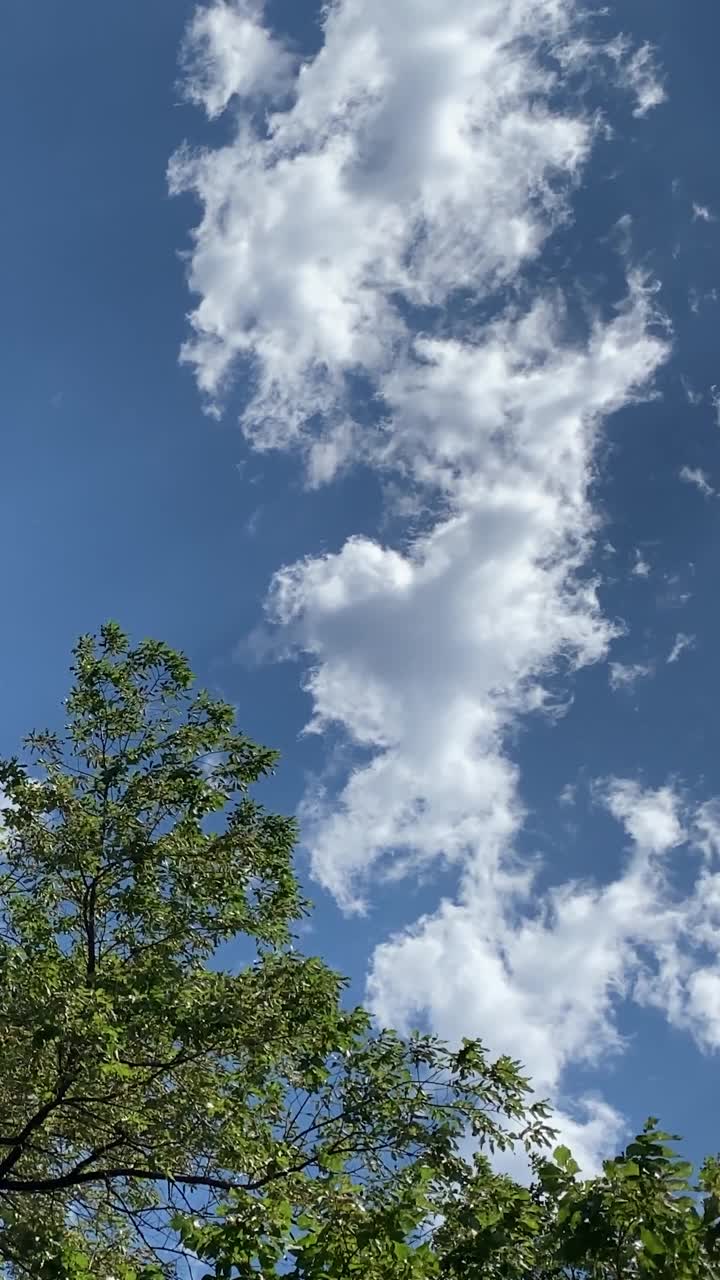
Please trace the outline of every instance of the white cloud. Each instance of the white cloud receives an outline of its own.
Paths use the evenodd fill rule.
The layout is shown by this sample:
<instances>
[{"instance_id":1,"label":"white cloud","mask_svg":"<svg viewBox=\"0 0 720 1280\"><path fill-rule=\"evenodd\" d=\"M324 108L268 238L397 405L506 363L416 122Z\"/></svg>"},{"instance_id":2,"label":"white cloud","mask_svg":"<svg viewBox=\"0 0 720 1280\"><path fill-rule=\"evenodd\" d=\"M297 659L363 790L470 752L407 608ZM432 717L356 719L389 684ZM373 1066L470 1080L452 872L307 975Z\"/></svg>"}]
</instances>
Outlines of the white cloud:
<instances>
[{"instance_id":1,"label":"white cloud","mask_svg":"<svg viewBox=\"0 0 720 1280\"><path fill-rule=\"evenodd\" d=\"M636 99L633 115L643 116L666 100L667 95L661 80L659 71L651 45L642 45L640 49L635 50L623 67L625 85L633 90Z\"/></svg>"},{"instance_id":2,"label":"white cloud","mask_svg":"<svg viewBox=\"0 0 720 1280\"><path fill-rule=\"evenodd\" d=\"M720 801L716 798L690 810L677 790L668 785L652 793L627 780L614 780L605 792L608 809L624 826L635 845L631 862L616 883L626 885L633 877L642 883L644 922L639 919L624 938L626 991L636 1001L656 1008L674 1025L690 1032L701 1048L720 1049L720 872L717 868L720 851ZM683 870L679 881L687 887L677 889L677 869ZM667 861L670 853L674 854L672 867Z\"/></svg>"},{"instance_id":3,"label":"white cloud","mask_svg":"<svg viewBox=\"0 0 720 1280\"><path fill-rule=\"evenodd\" d=\"M627 1137L627 1124L617 1110L600 1097L588 1096L580 1099L575 1108L575 1114L571 1115L561 1108L557 1108L553 1117L553 1126L558 1129L558 1142L568 1146L579 1166L583 1177L593 1177L601 1172L603 1159L607 1158L609 1153L615 1153Z\"/></svg>"},{"instance_id":4,"label":"white cloud","mask_svg":"<svg viewBox=\"0 0 720 1280\"><path fill-rule=\"evenodd\" d=\"M640 118L665 101L667 96L661 80L653 48L647 43L636 49L632 48L630 41L624 37L620 37L613 44L610 51L618 65L620 82L635 95L636 102L633 115Z\"/></svg>"},{"instance_id":5,"label":"white cloud","mask_svg":"<svg viewBox=\"0 0 720 1280\"><path fill-rule=\"evenodd\" d=\"M701 870L687 898L669 902L665 909L665 917L671 925L660 942L655 945L650 958L636 980L634 991L635 999L659 1010L675 1026L690 1032L700 1046L712 1050L720 1048L720 952L720 874L717 870L716 841L709 839L701 821L697 833L699 849L704 853L712 845L715 851L712 861Z\"/></svg>"},{"instance_id":6,"label":"white cloud","mask_svg":"<svg viewBox=\"0 0 720 1280\"><path fill-rule=\"evenodd\" d=\"M635 557L635 561L630 573L637 577L646 578L650 575L651 569L651 565L645 559L639 549L636 549L634 553Z\"/></svg>"},{"instance_id":7,"label":"white cloud","mask_svg":"<svg viewBox=\"0 0 720 1280\"><path fill-rule=\"evenodd\" d=\"M720 801L716 799L701 804L694 817L693 834L694 845L701 850L709 863L720 854Z\"/></svg>"},{"instance_id":8,"label":"white cloud","mask_svg":"<svg viewBox=\"0 0 720 1280\"><path fill-rule=\"evenodd\" d=\"M614 1154L628 1138L630 1131L624 1117L613 1107L597 1095L587 1094L562 1104L556 1101L552 1112L552 1128L556 1134L550 1150L562 1144L568 1146L579 1165L583 1177L593 1177L601 1172L603 1159L610 1153ZM528 1154L520 1144L494 1154L493 1163L495 1169L528 1186L534 1178ZM460 1147L466 1158L471 1158L475 1146L467 1140Z\"/></svg>"},{"instance_id":9,"label":"white cloud","mask_svg":"<svg viewBox=\"0 0 720 1280\"><path fill-rule=\"evenodd\" d=\"M690 308L694 314L698 315L703 304L717 303L719 297L717 288L714 287L709 290L702 291L695 287L691 287L688 294L689 304ZM717 405L715 407L717 411Z\"/></svg>"},{"instance_id":10,"label":"white cloud","mask_svg":"<svg viewBox=\"0 0 720 1280\"><path fill-rule=\"evenodd\" d=\"M694 202L692 208L693 221L699 220L707 222L715 221L716 219L708 207Z\"/></svg>"},{"instance_id":11,"label":"white cloud","mask_svg":"<svg viewBox=\"0 0 720 1280\"><path fill-rule=\"evenodd\" d=\"M694 485L706 497L710 497L715 496L716 491L710 483L706 472L700 468L694 468L684 465L680 470L679 475L680 479L686 483Z\"/></svg>"},{"instance_id":12,"label":"white cloud","mask_svg":"<svg viewBox=\"0 0 720 1280\"><path fill-rule=\"evenodd\" d=\"M667 663L675 663L684 651L695 646L695 637L679 631L676 636L672 647L667 659Z\"/></svg>"},{"instance_id":13,"label":"white cloud","mask_svg":"<svg viewBox=\"0 0 720 1280\"><path fill-rule=\"evenodd\" d=\"M314 660L307 686L314 700L314 730L338 722L356 742L377 750L369 764L353 772L341 797L305 808L304 821L316 875L347 904L374 865L414 859L463 858L480 844L492 850L510 839L519 819L514 772L502 749L502 734L511 718L536 703L536 686L558 660L573 667L602 659L614 630L600 615L593 583L576 577L593 529L585 492L591 476L591 423L606 406L615 405L655 366L663 347L646 333L646 300L639 294L608 327L598 328L586 351L557 342L553 313L546 307L516 323L499 322L477 344L424 344L425 365L403 366L385 380L386 397L395 410L395 431L384 451L416 476L445 486L456 509L403 553L362 538L351 539L338 553L297 563L276 576L268 609Z\"/></svg>"},{"instance_id":14,"label":"white cloud","mask_svg":"<svg viewBox=\"0 0 720 1280\"><path fill-rule=\"evenodd\" d=\"M680 381L689 404L693 407L697 407L703 403L704 398L703 393L694 389L685 376L681 376Z\"/></svg>"},{"instance_id":15,"label":"white cloud","mask_svg":"<svg viewBox=\"0 0 720 1280\"><path fill-rule=\"evenodd\" d=\"M644 117L649 111L663 103L667 97L653 47L648 42L637 47L627 35L620 34L613 39L605 43L580 35L567 41L559 55L566 68L578 69L600 64L603 58L609 60L614 73L612 77L613 87L622 89L634 99L633 115L638 118ZM631 215L624 215L616 225L624 237L631 224Z\"/></svg>"},{"instance_id":16,"label":"white cloud","mask_svg":"<svg viewBox=\"0 0 720 1280\"><path fill-rule=\"evenodd\" d=\"M641 854L661 854L682 843L685 837L685 831L679 816L679 798L671 788L666 786L654 791L645 791L635 782L624 780L613 780L606 790L605 802L610 812L623 826Z\"/></svg>"},{"instance_id":17,"label":"white cloud","mask_svg":"<svg viewBox=\"0 0 720 1280\"><path fill-rule=\"evenodd\" d=\"M632 663L626 664L612 661L609 665L609 682L612 689L616 691L622 689L631 691L639 679L651 676L654 672L653 663Z\"/></svg>"},{"instance_id":18,"label":"white cloud","mask_svg":"<svg viewBox=\"0 0 720 1280\"><path fill-rule=\"evenodd\" d=\"M598 1061L623 1048L616 1017L622 1001L631 1000L656 1008L674 1025L690 1032L702 1048L720 1048L720 872L716 869L720 850L720 801L715 800L689 812L679 792L669 785L649 791L630 780L614 779L595 788L596 796L624 827L631 842L620 874L606 885L568 882L537 898L529 880L511 897L507 884L485 882L467 870L457 902L444 901L437 910L376 949L368 992L381 1021L408 1028L424 1017L450 1039L469 1030L481 1033L492 1050L508 1049L525 1063L540 1092L559 1100L558 1117L562 1136L588 1171L623 1137L623 1120L614 1108L596 1098L583 1120L564 1107L561 1086L564 1068L570 1063ZM691 886L683 893L672 887L673 864L685 861ZM693 877L693 849L705 857L699 874Z\"/></svg>"},{"instance_id":19,"label":"white cloud","mask_svg":"<svg viewBox=\"0 0 720 1280\"><path fill-rule=\"evenodd\" d=\"M627 831L633 842L621 874L607 885L566 882L537 900L531 876L508 878L487 874L486 860L480 856L465 871L457 902L444 901L436 911L376 948L369 986L370 999L382 1022L407 1028L425 1016L440 1033L454 1039L468 1029L481 1033L495 1050L504 1049L524 1061L540 1092L557 1093L564 1069L571 1062L595 1062L623 1045L614 1020L618 1000L632 993L634 980L643 970L645 948L672 942L677 933L675 917L665 902L664 857L687 838L678 795L668 787L646 792L629 780L612 780L597 791L598 797Z\"/></svg>"},{"instance_id":20,"label":"white cloud","mask_svg":"<svg viewBox=\"0 0 720 1280\"><path fill-rule=\"evenodd\" d=\"M188 28L184 50L184 90L192 100L203 106L210 119L219 116L235 96L243 99L258 95L268 99L289 88L295 64L290 55L262 24L262 3L258 0L217 0L213 5L198 7Z\"/></svg>"},{"instance_id":21,"label":"white cloud","mask_svg":"<svg viewBox=\"0 0 720 1280\"><path fill-rule=\"evenodd\" d=\"M424 532L395 546L356 536L334 552L300 561L276 573L267 605L269 619L307 660L312 733L336 726L363 751L339 788L307 795L301 819L315 875L347 909L360 908L380 879L446 861L456 868L458 895L378 948L372 964L369 993L378 1015L402 1026L417 1015L448 1036L478 1033L523 1059L541 1087L558 1094L565 1065L619 1046L612 1003L628 986L634 963L631 941L647 923L657 893L656 850L636 850L619 882L604 887L565 884L536 901L533 868L518 865L514 841L524 817L516 767L507 751L507 733L521 715L551 713L550 678L605 658L615 628L602 614L586 565L598 525L589 497L603 418L641 396L667 352L647 282L630 272L626 297L611 317L596 316L584 338L574 333L558 290L505 310L484 326L466 321L459 290L481 299L516 278L564 217L595 132L580 104L561 112L554 103L553 50L563 60L574 38L576 11L570 0L457 0L450 13L430 0L341 0L327 12L324 49L299 69L288 94L257 133L246 113L231 143L200 155L178 154L171 167L171 186L197 192L204 211L191 258L189 282L198 299L184 356L211 401L248 362L255 382L242 427L257 448L300 446L311 483L327 482L349 460L363 459L425 504ZM228 44L200 29L201 70L189 90L213 114L234 94L258 93L266 59L271 97L287 71L284 55L267 34L247 32L250 9L215 4ZM641 115L652 103L649 54L624 46L619 64ZM352 374L367 378L383 421L363 430L353 418ZM607 1104L598 1103L574 1134L591 1156ZM417 332L411 316L419 304L446 323ZM571 61L575 70L596 57L576 42Z\"/></svg>"},{"instance_id":22,"label":"white cloud","mask_svg":"<svg viewBox=\"0 0 720 1280\"><path fill-rule=\"evenodd\" d=\"M189 283L199 297L184 358L195 368L199 384L211 400L219 396L241 359L252 362L257 387L242 424L260 447L281 447L302 434L313 415L321 414L336 466L350 453L348 374L363 368L376 376L394 367L397 350L407 351L408 331L396 300L442 307L457 289L481 290L512 276L539 248L566 211L566 193L578 176L592 140L594 124L579 110L563 113L549 104L556 83L548 62L537 59L533 48L561 49L571 36L575 10L570 0L492 0L479 8L474 0L457 0L451 16L426 0L370 0L333 5L326 18L324 47L294 77L292 103L269 114L266 133L254 132L248 114L241 115L234 142L197 155L181 150L170 166L171 189L196 191L205 208L191 257ZM199 10L187 43L201 67L187 89L214 114L231 96L257 89L263 66L271 63L270 91L286 58L250 6L219 3ZM320 478L328 478L333 468L324 455Z\"/></svg>"}]
</instances>

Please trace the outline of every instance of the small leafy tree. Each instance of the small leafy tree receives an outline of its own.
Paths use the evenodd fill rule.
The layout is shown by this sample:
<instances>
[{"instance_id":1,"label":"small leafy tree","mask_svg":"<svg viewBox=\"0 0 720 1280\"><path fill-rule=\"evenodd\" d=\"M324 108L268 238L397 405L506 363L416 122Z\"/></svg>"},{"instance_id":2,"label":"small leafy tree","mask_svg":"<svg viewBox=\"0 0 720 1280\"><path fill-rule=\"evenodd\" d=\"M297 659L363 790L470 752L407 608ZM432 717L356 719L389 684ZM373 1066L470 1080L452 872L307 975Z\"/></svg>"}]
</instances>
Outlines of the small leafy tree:
<instances>
[{"instance_id":1,"label":"small leafy tree","mask_svg":"<svg viewBox=\"0 0 720 1280\"><path fill-rule=\"evenodd\" d=\"M364 1010L343 1008L343 981L318 959L300 957L291 947L293 925L307 910L293 872L294 823L265 811L249 792L275 765L275 755L235 732L233 708L194 688L185 658L158 642L131 644L113 623L77 644L65 734L37 733L28 738L29 760L0 763L5 802L0 861L0 1276L52 1280L258 1279L285 1276L300 1280L517 1280L719 1279L720 1165L706 1161L698 1187L654 1122L596 1178L584 1181L566 1148L547 1158L549 1110L532 1096L518 1064L505 1057L492 1062L476 1040L452 1050L434 1038L374 1031ZM531 1179L527 1187L493 1169L492 1152L522 1142L530 1157ZM218 947L242 939L247 960L230 970L221 966Z\"/></svg>"}]
</instances>

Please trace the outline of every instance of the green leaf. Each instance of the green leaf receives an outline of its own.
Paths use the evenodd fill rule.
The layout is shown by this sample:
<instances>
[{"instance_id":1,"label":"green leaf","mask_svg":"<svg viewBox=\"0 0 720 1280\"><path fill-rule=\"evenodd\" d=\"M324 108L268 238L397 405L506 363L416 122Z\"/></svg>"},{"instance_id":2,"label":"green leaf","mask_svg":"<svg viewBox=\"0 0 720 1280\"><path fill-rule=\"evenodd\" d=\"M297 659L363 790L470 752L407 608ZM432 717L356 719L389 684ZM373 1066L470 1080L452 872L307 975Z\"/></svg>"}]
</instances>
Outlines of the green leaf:
<instances>
[{"instance_id":1,"label":"green leaf","mask_svg":"<svg viewBox=\"0 0 720 1280\"><path fill-rule=\"evenodd\" d=\"M650 1253L654 1255L658 1255L664 1253L665 1249L662 1242L650 1228L643 1226L640 1229L640 1238L644 1248Z\"/></svg>"}]
</instances>

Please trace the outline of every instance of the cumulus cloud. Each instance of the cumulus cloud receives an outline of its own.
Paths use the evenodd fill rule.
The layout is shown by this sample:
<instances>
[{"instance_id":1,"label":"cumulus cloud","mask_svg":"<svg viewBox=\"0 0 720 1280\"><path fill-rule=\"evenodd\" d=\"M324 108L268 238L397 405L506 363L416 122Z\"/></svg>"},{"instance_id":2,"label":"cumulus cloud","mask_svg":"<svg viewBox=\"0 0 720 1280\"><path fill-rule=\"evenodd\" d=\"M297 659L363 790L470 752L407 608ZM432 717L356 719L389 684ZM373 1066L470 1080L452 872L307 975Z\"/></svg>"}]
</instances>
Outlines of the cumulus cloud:
<instances>
[{"instance_id":1,"label":"cumulus cloud","mask_svg":"<svg viewBox=\"0 0 720 1280\"><path fill-rule=\"evenodd\" d=\"M466 870L458 901L445 901L437 911L376 948L369 990L381 1019L408 1027L421 1010L432 1010L432 1020L447 1036L458 1037L464 1023L483 1028L525 1060L539 1088L556 1088L566 1061L590 1060L620 1043L611 1016L612 998L628 990L628 975L634 963L631 947L659 929L664 909L661 899L661 857L685 840L679 797L669 786L648 792L629 780L613 780L597 788L598 799L625 828L633 845L622 875L610 884L565 883L552 889L531 914L518 913L519 902L532 894L533 876L526 871L492 883L479 860ZM643 919L643 910L655 906L653 919Z\"/></svg>"},{"instance_id":2,"label":"cumulus cloud","mask_svg":"<svg viewBox=\"0 0 720 1280\"><path fill-rule=\"evenodd\" d=\"M515 886L515 895L467 870L457 897L376 948L368 993L381 1020L408 1028L425 1018L452 1039L469 1027L480 1031L492 1048L508 1047L524 1060L540 1091L560 1100L558 1118L564 1139L578 1152L582 1166L590 1171L622 1135L623 1122L616 1109L597 1098L583 1119L562 1105L561 1077L568 1063L597 1061L623 1047L616 1020L621 1003L628 1000L658 1009L672 1024L691 1033L701 1048L720 1048L720 801L714 800L692 810L674 785L647 790L631 779L610 779L594 787L595 798L624 828L629 841L625 862L616 878L608 883L566 882L538 898L528 880ZM687 891L673 887L677 862L686 862Z\"/></svg>"},{"instance_id":3,"label":"cumulus cloud","mask_svg":"<svg viewBox=\"0 0 720 1280\"><path fill-rule=\"evenodd\" d=\"M714 799L699 806L688 821L687 854L701 856L700 870L691 881L691 887L686 896L666 892L663 913L666 927L662 928L636 980L633 993L635 999L659 1010L673 1025L690 1032L701 1047L710 1050L720 1049L720 872L717 867L720 850L720 801Z\"/></svg>"},{"instance_id":4,"label":"cumulus cloud","mask_svg":"<svg viewBox=\"0 0 720 1280\"><path fill-rule=\"evenodd\" d=\"M654 793L644 792L636 783L615 782L608 794L611 811L625 826L630 836L649 854L664 854L674 849L684 854L686 891L674 889L662 873L662 863L656 863L655 874L657 889L649 934L637 955L637 969L632 988L633 999L659 1009L674 1025L690 1032L701 1047L714 1050L720 1047L720 875L718 860L720 853L720 801L716 798L689 810L676 790L668 786ZM702 859L697 870L697 855Z\"/></svg>"},{"instance_id":5,"label":"cumulus cloud","mask_svg":"<svg viewBox=\"0 0 720 1280\"><path fill-rule=\"evenodd\" d=\"M191 318L194 334L183 351L207 397L217 399L240 362L252 372L255 390L242 420L245 431L262 447L285 446L313 422L316 449L318 420L330 438L333 464L324 456L320 479L326 479L350 451L348 375L364 369L378 375L394 367L398 348L407 354L408 329L398 297L407 305L442 306L459 290L481 291L513 277L567 213L567 195L580 173L593 138L594 122L580 109L562 112L554 104L562 53L572 36L576 12L570 0L516 0L512 5L459 0L451 16L424 0L368 0L360 6L347 0L328 9L322 50L297 70L290 105L267 110L263 131L253 127L251 111L240 114L236 137L226 146L198 153L181 150L170 165L171 188L196 192L204 208L191 257L189 283L199 300ZM188 35L189 92L214 115L232 96L261 91L264 66L270 98L288 66L285 51L263 26L257 5L216 3L200 10ZM557 54L556 65L535 55L539 48Z\"/></svg>"},{"instance_id":6,"label":"cumulus cloud","mask_svg":"<svg viewBox=\"0 0 720 1280\"><path fill-rule=\"evenodd\" d=\"M358 535L330 554L303 559L276 573L267 602L268 620L305 659L312 713L307 732L338 728L359 752L341 786L309 793L300 816L314 874L347 910L362 909L381 881L436 863L455 867L458 895L381 945L373 958L368 993L378 1016L402 1026L417 1015L448 1036L478 1032L523 1059L541 1086L557 1094L566 1064L618 1046L611 1001L628 986L633 931L656 894L657 849L636 849L620 882L606 887L565 884L536 902L534 868L519 864L514 843L524 818L517 768L507 749L508 732L521 716L555 713L557 677L604 658L617 629L602 614L587 563L598 525L590 500L597 440L606 416L644 395L668 350L649 282L631 271L614 314L590 318L586 332L576 332L558 288L521 305L501 300L571 210L572 195L594 140L595 122L579 101L558 107L559 73L589 69L597 54L580 39L572 0L457 0L450 13L429 0L341 0L326 11L323 48L296 69L249 4L216 3L201 11L190 34L190 93L214 116L227 102L249 100L230 142L199 154L181 150L169 168L172 189L195 191L204 208L190 257L189 284L197 299L184 355L209 401L217 405L236 374L251 379L241 427L257 449L295 447L304 454L310 484L326 483L347 463L362 459L416 500L426 514L422 531L391 544ZM624 43L616 61L639 116L652 105L651 54ZM583 1117L587 1157L610 1111L589 1102ZM466 305L491 300L491 318L481 323ZM373 423L356 413L358 381Z\"/></svg>"},{"instance_id":7,"label":"cumulus cloud","mask_svg":"<svg viewBox=\"0 0 720 1280\"><path fill-rule=\"evenodd\" d=\"M608 786L605 796L605 802L610 812L625 828L641 855L661 854L680 844L685 836L685 831L679 816L679 800L677 795L670 787L666 786L655 791L644 791L638 783L625 780L615 780Z\"/></svg>"},{"instance_id":8,"label":"cumulus cloud","mask_svg":"<svg viewBox=\"0 0 720 1280\"><path fill-rule=\"evenodd\" d=\"M553 1126L558 1129L558 1142L568 1146L580 1167L582 1175L586 1177L596 1176L601 1172L603 1159L611 1152L615 1152L627 1138L627 1124L617 1110L600 1097L590 1095L579 1099L573 1114L558 1108L553 1116Z\"/></svg>"},{"instance_id":9,"label":"cumulus cloud","mask_svg":"<svg viewBox=\"0 0 720 1280\"><path fill-rule=\"evenodd\" d=\"M346 905L354 901L356 887L377 862L460 858L481 843L489 849L510 839L519 819L514 772L503 750L502 736L510 718L537 704L536 688L555 666L580 666L603 658L614 631L598 609L595 582L577 576L594 524L585 493L590 478L592 425L604 408L618 404L653 369L663 345L647 333L646 300L639 294L609 326L600 327L585 350L557 343L548 308L515 324L499 323L474 344L437 344L419 368L399 367L387 382L387 397L396 407L397 434L386 447L419 475L447 485L457 509L404 552L361 538L351 539L338 553L297 563L275 576L268 612L314 660L307 686L314 700L313 730L339 723L358 744L378 749L369 764L354 770L341 796L307 806L304 817L315 873ZM546 349L537 360L542 334Z\"/></svg>"},{"instance_id":10,"label":"cumulus cloud","mask_svg":"<svg viewBox=\"0 0 720 1280\"><path fill-rule=\"evenodd\" d=\"M262 4L257 0L220 0L210 6L198 7L188 29L184 46L184 89L188 97L203 107L211 119L220 115L233 98L245 99L258 95L268 99L288 89L293 69L293 58L262 24Z\"/></svg>"},{"instance_id":11,"label":"cumulus cloud","mask_svg":"<svg viewBox=\"0 0 720 1280\"><path fill-rule=\"evenodd\" d=\"M555 345L550 334L544 358L528 378L518 329L495 328L470 350L442 351L443 364L426 364L424 393L404 371L396 408L400 426L391 448L436 479L450 474L456 510L403 551L356 537L334 554L299 562L276 575L268 606L270 615L311 659L307 685L315 706L310 731L338 724L371 758L354 768L341 791L309 796L300 816L315 875L347 909L362 906L370 885L439 859L456 865L461 882L458 898L377 951L368 994L378 1018L405 1026L416 1014L450 1037L472 1030L522 1057L540 1087L556 1091L567 1063L615 1043L608 1008L611 990L624 976L621 930L648 906L645 882L637 876L609 894L567 886L543 906L543 919L533 921L532 873L517 864L513 843L524 817L515 768L505 748L504 735L513 719L537 704L536 691L558 665L566 670L602 659L614 632L598 608L595 584L578 574L594 526L585 491L591 472L592 428L604 404L617 403L662 355L647 331L641 295L615 321L619 331L603 329L584 351ZM597 947L588 948L587 923L597 921ZM474 388L483 385L486 397L479 408ZM501 435L504 441L496 453L490 442ZM577 985L567 992L566 972ZM599 399L589 407L588 388Z\"/></svg>"},{"instance_id":12,"label":"cumulus cloud","mask_svg":"<svg viewBox=\"0 0 720 1280\"><path fill-rule=\"evenodd\" d=\"M674 910L666 890L666 861L669 854L689 839L681 796L669 786L645 790L630 780L612 779L595 787L596 798L625 829L630 840L624 865L616 879L607 884L566 882L537 897L531 877L518 875L514 882L490 877L481 857L466 867L457 900L443 902L438 909L376 948L368 990L379 1020L407 1028L426 1018L443 1034L453 1039L469 1027L481 1032L494 1050L503 1046L525 1062L539 1092L557 1096L568 1063L594 1062L623 1047L615 1018L620 1001L635 996L646 1001L652 983L660 980L662 965L652 957L675 946L689 910Z\"/></svg>"}]
</instances>

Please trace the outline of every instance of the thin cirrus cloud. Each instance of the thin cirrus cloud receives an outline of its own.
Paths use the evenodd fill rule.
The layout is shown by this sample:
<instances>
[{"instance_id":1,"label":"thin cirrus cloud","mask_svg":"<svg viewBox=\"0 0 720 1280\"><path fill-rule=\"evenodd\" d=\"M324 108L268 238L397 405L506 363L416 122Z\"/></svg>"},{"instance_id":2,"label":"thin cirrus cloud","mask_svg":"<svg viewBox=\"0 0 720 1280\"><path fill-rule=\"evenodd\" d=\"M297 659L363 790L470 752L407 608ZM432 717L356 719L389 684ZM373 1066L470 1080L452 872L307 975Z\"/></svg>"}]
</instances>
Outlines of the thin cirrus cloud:
<instances>
[{"instance_id":1,"label":"thin cirrus cloud","mask_svg":"<svg viewBox=\"0 0 720 1280\"><path fill-rule=\"evenodd\" d=\"M495 1048L516 1051L542 1086L559 1094L565 1067L577 1057L618 1047L612 1001L638 981L637 920L665 920L659 859L682 835L672 824L670 793L636 793L650 814L621 879L607 886L560 885L525 919L535 873L518 865L514 843L524 818L517 767L505 747L507 730L522 714L554 711L546 676L604 660L617 629L601 614L596 583L584 572L598 522L589 497L597 441L606 416L645 394L669 349L648 282L631 270L614 314L574 334L559 290L542 289L527 305L500 306L484 327L464 321L458 297L489 298L516 280L569 212L596 136L597 122L578 99L573 108L556 103L560 68L593 73L599 58L597 42L587 41L572 0L456 0L451 14L430 0L339 0L324 17L324 43L316 55L299 63L265 27L259 4L218 1L200 9L187 33L187 93L213 117L228 107L235 122L232 140L197 154L182 148L169 165L171 190L193 190L203 207L189 262L189 284L196 301L183 354L211 408L220 406L231 380L243 374L251 389L240 425L256 449L297 449L311 485L322 484L358 457L427 501L428 525L396 546L356 535L335 552L281 567L269 588L266 613L305 660L313 733L337 727L364 752L339 787L307 794L301 818L314 874L346 910L363 910L385 880L442 860L457 868L457 898L393 934L370 959L368 995L377 1014L402 1026L421 1015L447 1035L481 1033ZM646 114L664 95L649 49L632 50L625 40L602 51L637 117ZM608 1104L586 1101L582 1119L565 1118L588 1160L611 1128ZM381 409L376 427L360 426L354 415L354 374L363 374ZM627 827L627 783L614 783L604 801ZM421 334L412 320L420 306L446 322ZM644 976L643 1000L669 988L659 971ZM697 1024L684 988L677 1017ZM668 918L666 948L682 944Z\"/></svg>"},{"instance_id":2,"label":"thin cirrus cloud","mask_svg":"<svg viewBox=\"0 0 720 1280\"><path fill-rule=\"evenodd\" d=\"M679 631L676 636L671 649L666 660L667 664L672 664L678 661L683 652L693 648L695 644L695 636L687 634Z\"/></svg>"},{"instance_id":3,"label":"thin cirrus cloud","mask_svg":"<svg viewBox=\"0 0 720 1280\"><path fill-rule=\"evenodd\" d=\"M640 578L648 578L651 572L651 567L650 562L646 561L640 550L636 548L635 553L635 561L631 570L631 575Z\"/></svg>"},{"instance_id":4,"label":"thin cirrus cloud","mask_svg":"<svg viewBox=\"0 0 720 1280\"><path fill-rule=\"evenodd\" d=\"M632 663L610 662L609 667L609 681L611 688L615 691L621 690L632 691L639 680L651 676L654 672L654 663Z\"/></svg>"},{"instance_id":5,"label":"thin cirrus cloud","mask_svg":"<svg viewBox=\"0 0 720 1280\"><path fill-rule=\"evenodd\" d=\"M710 482L707 474L701 467L693 468L687 465L683 465L679 472L679 478L685 483L692 485L697 488L704 497L715 497L716 491Z\"/></svg>"}]
</instances>

